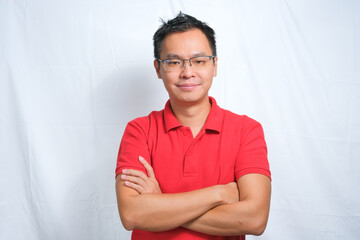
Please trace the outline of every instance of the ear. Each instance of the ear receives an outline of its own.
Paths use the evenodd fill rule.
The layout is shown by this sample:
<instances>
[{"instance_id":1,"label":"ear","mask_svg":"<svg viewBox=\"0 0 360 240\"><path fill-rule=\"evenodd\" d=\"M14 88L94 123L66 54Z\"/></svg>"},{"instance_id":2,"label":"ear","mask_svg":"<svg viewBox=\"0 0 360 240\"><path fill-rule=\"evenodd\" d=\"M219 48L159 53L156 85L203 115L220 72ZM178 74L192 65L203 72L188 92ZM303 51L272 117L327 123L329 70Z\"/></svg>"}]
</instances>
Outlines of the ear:
<instances>
[{"instance_id":1,"label":"ear","mask_svg":"<svg viewBox=\"0 0 360 240\"><path fill-rule=\"evenodd\" d=\"M214 57L214 66L213 73L213 77L216 77L217 75L217 63L218 57Z\"/></svg>"},{"instance_id":2,"label":"ear","mask_svg":"<svg viewBox=\"0 0 360 240\"><path fill-rule=\"evenodd\" d=\"M162 78L160 71L160 65L159 61L155 59L154 62L154 67L156 71L157 75L159 79L163 79Z\"/></svg>"}]
</instances>

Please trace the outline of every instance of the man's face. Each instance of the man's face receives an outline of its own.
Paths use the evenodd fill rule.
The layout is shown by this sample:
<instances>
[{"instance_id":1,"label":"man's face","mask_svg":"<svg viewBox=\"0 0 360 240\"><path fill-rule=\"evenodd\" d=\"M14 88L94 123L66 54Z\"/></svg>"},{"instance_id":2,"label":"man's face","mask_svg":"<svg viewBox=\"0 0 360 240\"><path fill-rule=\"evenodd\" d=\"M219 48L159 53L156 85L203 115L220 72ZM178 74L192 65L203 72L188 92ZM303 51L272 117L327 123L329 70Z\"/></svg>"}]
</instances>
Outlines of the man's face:
<instances>
[{"instance_id":1,"label":"man's face","mask_svg":"<svg viewBox=\"0 0 360 240\"><path fill-rule=\"evenodd\" d=\"M169 94L171 102L181 104L201 103L203 101L208 101L208 92L211 86L213 77L215 77L217 73L217 59L215 56L215 63L214 65L212 59L207 68L194 70L192 66L191 68L188 61L186 61L184 67L178 71L168 71L164 70L164 66L161 62L161 67L155 59L154 64L158 77L163 80L164 85ZM160 53L160 58L161 60L174 58L181 59L187 59L198 56L212 56L212 51L210 45L205 35L198 29L194 29L189 31L178 33L173 33L164 38L162 45L162 49Z\"/></svg>"}]
</instances>

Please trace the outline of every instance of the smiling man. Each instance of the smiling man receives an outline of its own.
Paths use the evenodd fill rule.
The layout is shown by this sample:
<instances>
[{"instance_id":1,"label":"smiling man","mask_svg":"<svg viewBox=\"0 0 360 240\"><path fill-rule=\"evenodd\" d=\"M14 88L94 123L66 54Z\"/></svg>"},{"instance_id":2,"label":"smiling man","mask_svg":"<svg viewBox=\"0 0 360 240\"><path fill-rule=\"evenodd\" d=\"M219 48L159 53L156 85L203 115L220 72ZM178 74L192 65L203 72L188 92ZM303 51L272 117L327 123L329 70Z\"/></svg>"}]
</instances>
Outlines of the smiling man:
<instances>
[{"instance_id":1,"label":"smiling man","mask_svg":"<svg viewBox=\"0 0 360 240\"><path fill-rule=\"evenodd\" d=\"M118 205L121 220L126 230L133 230L131 239L245 239L246 234L261 235L265 229L269 212L271 189L270 171L267 156L267 149L261 124L244 115L238 115L219 107L214 99L208 95L213 79L217 73L217 61L214 31L206 24L189 15L181 13L175 18L163 23L154 36L155 69L158 76L162 80L169 95L169 100L162 111L154 111L147 116L138 118L129 122L123 136L118 156L116 171L116 186Z\"/></svg>"}]
</instances>

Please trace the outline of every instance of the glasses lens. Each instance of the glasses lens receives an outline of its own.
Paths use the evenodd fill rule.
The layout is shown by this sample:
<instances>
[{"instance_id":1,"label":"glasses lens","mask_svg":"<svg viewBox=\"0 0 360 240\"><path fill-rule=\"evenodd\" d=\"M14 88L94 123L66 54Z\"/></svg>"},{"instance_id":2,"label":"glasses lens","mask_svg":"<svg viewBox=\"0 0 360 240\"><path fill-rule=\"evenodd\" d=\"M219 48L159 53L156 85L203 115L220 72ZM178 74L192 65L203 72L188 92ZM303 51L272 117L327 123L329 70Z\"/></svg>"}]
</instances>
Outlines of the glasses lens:
<instances>
[{"instance_id":1,"label":"glasses lens","mask_svg":"<svg viewBox=\"0 0 360 240\"><path fill-rule=\"evenodd\" d=\"M201 69L205 68L209 65L211 58L210 56L205 56L201 57L196 57L191 59L191 64L194 69Z\"/></svg>"},{"instance_id":2,"label":"glasses lens","mask_svg":"<svg viewBox=\"0 0 360 240\"><path fill-rule=\"evenodd\" d=\"M171 60L166 60L163 62L165 67L165 70L170 71L176 71L181 69L183 64L182 61L184 60L178 59L169 59Z\"/></svg>"},{"instance_id":3,"label":"glasses lens","mask_svg":"<svg viewBox=\"0 0 360 240\"><path fill-rule=\"evenodd\" d=\"M198 56L200 57L196 57L189 59L190 66L191 66L193 70L201 70L207 68L210 64L212 57L213 56ZM188 61L189 60L177 59L169 59L163 61L164 67L166 71L181 71L185 64L184 61Z\"/></svg>"}]
</instances>

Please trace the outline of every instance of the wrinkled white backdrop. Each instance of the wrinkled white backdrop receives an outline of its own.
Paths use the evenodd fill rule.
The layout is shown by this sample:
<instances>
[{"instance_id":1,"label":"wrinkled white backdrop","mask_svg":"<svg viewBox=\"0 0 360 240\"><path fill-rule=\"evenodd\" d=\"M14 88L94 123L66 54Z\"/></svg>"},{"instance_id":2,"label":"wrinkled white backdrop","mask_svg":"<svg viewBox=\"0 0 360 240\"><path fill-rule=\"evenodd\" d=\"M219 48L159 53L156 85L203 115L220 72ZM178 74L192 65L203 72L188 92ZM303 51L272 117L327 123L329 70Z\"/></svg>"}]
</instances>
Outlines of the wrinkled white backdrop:
<instances>
[{"instance_id":1,"label":"wrinkled white backdrop","mask_svg":"<svg viewBox=\"0 0 360 240\"><path fill-rule=\"evenodd\" d=\"M118 148L125 125L129 120L163 108L167 95L153 68L152 36L160 24L159 17L166 19L174 17L180 10L207 22L217 33L219 71L211 92L221 106L239 114L245 114L261 122L265 131L273 180L273 191L270 217L266 232L260 237L248 237L248 239L281 240L332 240L339 239L354 240L360 237L360 0L316 0L194 1L136 0L132 1L110 0L0 0L0 240L102 240L129 239L131 234L123 229L118 216L114 187L114 172Z\"/></svg>"}]
</instances>

